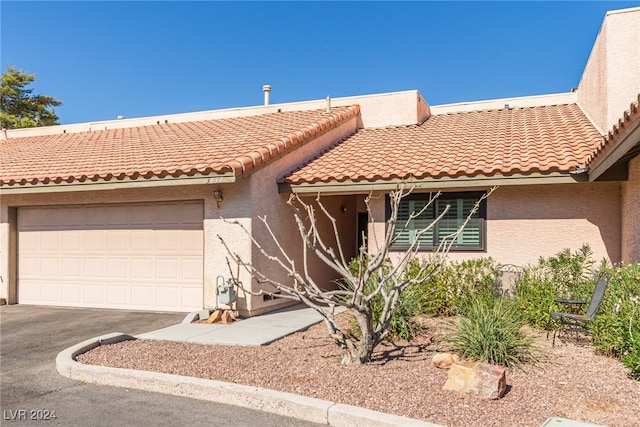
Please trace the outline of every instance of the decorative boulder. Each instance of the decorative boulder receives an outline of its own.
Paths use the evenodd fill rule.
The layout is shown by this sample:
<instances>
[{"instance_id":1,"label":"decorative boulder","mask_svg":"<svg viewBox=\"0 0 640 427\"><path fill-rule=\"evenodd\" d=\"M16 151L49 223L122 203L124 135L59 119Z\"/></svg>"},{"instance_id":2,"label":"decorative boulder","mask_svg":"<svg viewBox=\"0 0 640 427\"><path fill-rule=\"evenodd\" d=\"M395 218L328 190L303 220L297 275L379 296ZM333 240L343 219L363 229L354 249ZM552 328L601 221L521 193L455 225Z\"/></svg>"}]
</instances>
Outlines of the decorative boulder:
<instances>
[{"instance_id":1,"label":"decorative boulder","mask_svg":"<svg viewBox=\"0 0 640 427\"><path fill-rule=\"evenodd\" d=\"M464 362L452 364L449 370L447 380L443 388L445 390L450 390L468 394L477 397L485 399L497 399L503 396L506 390L506 371L504 367L497 366L478 362Z\"/></svg>"},{"instance_id":2,"label":"decorative boulder","mask_svg":"<svg viewBox=\"0 0 640 427\"><path fill-rule=\"evenodd\" d=\"M433 356L432 362L437 368L444 369L449 369L452 364L459 362L459 357L457 354L447 353L439 353Z\"/></svg>"}]
</instances>

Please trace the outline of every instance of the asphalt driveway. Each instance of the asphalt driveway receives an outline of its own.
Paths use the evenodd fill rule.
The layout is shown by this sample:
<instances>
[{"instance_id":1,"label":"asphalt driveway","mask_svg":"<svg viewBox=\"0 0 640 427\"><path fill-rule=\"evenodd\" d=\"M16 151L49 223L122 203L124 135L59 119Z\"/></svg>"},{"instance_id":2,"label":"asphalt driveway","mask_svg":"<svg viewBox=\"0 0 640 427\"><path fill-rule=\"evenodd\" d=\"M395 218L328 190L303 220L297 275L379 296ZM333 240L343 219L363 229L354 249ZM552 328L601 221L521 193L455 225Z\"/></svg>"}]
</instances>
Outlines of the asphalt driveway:
<instances>
[{"instance_id":1,"label":"asphalt driveway","mask_svg":"<svg viewBox=\"0 0 640 427\"><path fill-rule=\"evenodd\" d=\"M116 425L145 426L205 425L266 426L310 426L315 425L266 413L191 399L134 390L83 383L71 380L58 374L55 365L55 358L59 352L84 340L112 332L121 332L134 335L173 325L183 320L184 314L157 313L116 310L54 308L49 307L15 305L0 307L0 425L13 425L111 426Z\"/></svg>"}]
</instances>

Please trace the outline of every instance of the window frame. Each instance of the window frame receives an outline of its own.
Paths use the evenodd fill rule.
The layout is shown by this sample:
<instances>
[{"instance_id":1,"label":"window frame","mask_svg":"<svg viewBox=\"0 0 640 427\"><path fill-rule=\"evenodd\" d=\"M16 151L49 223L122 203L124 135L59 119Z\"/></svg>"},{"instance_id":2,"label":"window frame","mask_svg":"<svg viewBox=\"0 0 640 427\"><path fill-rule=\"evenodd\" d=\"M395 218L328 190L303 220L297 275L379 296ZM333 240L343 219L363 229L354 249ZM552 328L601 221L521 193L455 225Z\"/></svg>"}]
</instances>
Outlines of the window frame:
<instances>
[{"instance_id":1,"label":"window frame","mask_svg":"<svg viewBox=\"0 0 640 427\"><path fill-rule=\"evenodd\" d=\"M486 232L487 212L487 198L481 200L477 215L479 220L479 245L473 245L453 244L450 249L453 252L486 252L487 240ZM438 198L434 199L434 204L436 200L473 200L474 203L481 199L486 193L485 191L471 191L469 192L443 192ZM403 198L402 201L421 200L427 200L436 194L436 192L428 193L412 193ZM385 217L386 227L390 226L388 222L391 215L391 208L389 195L385 194L385 206L386 204ZM393 251L405 251L409 249L409 244L401 244L393 243L390 249ZM420 243L420 252L432 251L437 248L438 242L434 245L427 245ZM437 237L439 224L436 224L433 231L433 235Z\"/></svg>"}]
</instances>

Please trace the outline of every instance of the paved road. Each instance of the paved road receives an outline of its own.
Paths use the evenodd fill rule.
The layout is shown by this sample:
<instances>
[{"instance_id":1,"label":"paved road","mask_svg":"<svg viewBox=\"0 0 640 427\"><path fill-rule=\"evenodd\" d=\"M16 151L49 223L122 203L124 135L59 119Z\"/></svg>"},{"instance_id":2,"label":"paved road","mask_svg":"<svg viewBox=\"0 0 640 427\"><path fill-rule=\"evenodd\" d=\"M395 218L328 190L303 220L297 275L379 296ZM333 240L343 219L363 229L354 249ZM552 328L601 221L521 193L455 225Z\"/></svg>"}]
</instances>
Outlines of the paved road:
<instances>
[{"instance_id":1,"label":"paved road","mask_svg":"<svg viewBox=\"0 0 640 427\"><path fill-rule=\"evenodd\" d=\"M267 413L192 399L134 390L83 383L69 379L58 374L55 367L55 358L59 352L84 340L112 332L121 332L134 335L179 323L185 316L181 314L173 314L91 309L72 309L14 305L0 307L0 425L5 426L35 425L40 426L175 426L179 425L198 426L315 426L310 423ZM54 413L56 419L43 420Z\"/></svg>"}]
</instances>

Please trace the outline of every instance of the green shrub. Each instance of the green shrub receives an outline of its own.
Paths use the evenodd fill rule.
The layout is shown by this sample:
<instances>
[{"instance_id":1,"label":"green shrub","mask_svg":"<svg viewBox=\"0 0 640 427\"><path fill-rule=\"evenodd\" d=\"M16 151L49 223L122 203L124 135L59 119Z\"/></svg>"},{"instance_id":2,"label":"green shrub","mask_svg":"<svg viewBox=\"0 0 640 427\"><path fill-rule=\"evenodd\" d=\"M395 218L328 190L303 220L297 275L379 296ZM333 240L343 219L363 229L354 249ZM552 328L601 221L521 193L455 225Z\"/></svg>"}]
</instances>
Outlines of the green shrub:
<instances>
[{"instance_id":1,"label":"green shrub","mask_svg":"<svg viewBox=\"0 0 640 427\"><path fill-rule=\"evenodd\" d=\"M622 354L622 359L624 366L630 369L632 377L640 382L640 336L636 335L631 338L629 342L629 349Z\"/></svg>"},{"instance_id":2,"label":"green shrub","mask_svg":"<svg viewBox=\"0 0 640 427\"><path fill-rule=\"evenodd\" d=\"M600 353L610 356L620 358L636 378L640 377L640 264L602 265L601 272L610 276L610 282L597 315L592 326L592 343Z\"/></svg>"},{"instance_id":3,"label":"green shrub","mask_svg":"<svg viewBox=\"0 0 640 427\"><path fill-rule=\"evenodd\" d=\"M522 329L524 323L519 313L517 306L503 298L497 298L489 299L482 296L472 299L468 312L460 317L454 333L448 337L448 341L453 345L463 358L501 365L508 367L519 366L536 359L532 339L525 334Z\"/></svg>"},{"instance_id":4,"label":"green shrub","mask_svg":"<svg viewBox=\"0 0 640 427\"><path fill-rule=\"evenodd\" d=\"M494 260L490 258L481 258L460 262L446 262L438 273L425 282L409 287L400 295L396 309L392 317L389 329L391 337L406 340L411 340L420 332L420 326L415 320L416 316L448 316L468 311L471 298L493 298L495 291L495 278L497 266ZM404 273L408 277L414 278L419 274L422 260L415 258L408 265ZM382 311L384 303L383 298L379 296L371 300L371 307L374 314L374 321L378 321ZM365 285L365 293L369 293L374 290L377 283L373 280ZM351 271L355 273L360 268L358 259L354 259L350 265ZM352 328L355 334L359 333L355 321ZM347 283L341 286L349 286Z\"/></svg>"},{"instance_id":5,"label":"green shrub","mask_svg":"<svg viewBox=\"0 0 640 427\"><path fill-rule=\"evenodd\" d=\"M491 299L495 294L495 279L497 271L497 263L491 258L480 258L459 262L449 262L444 265L441 270L428 281L419 286L420 292L419 303L422 308L421 314L429 316L450 316L468 312L471 299L480 296Z\"/></svg>"},{"instance_id":6,"label":"green shrub","mask_svg":"<svg viewBox=\"0 0 640 427\"><path fill-rule=\"evenodd\" d=\"M515 287L516 302L528 324L535 327L548 330L553 326L549 315L551 311L557 311L561 308L553 300L557 298L572 298L589 300L595 284L592 274L594 262L591 258L592 253L590 247L585 244L578 250L572 253L569 249L565 249L554 256L547 258L540 257L537 264L526 266L522 275L516 282Z\"/></svg>"}]
</instances>

